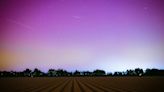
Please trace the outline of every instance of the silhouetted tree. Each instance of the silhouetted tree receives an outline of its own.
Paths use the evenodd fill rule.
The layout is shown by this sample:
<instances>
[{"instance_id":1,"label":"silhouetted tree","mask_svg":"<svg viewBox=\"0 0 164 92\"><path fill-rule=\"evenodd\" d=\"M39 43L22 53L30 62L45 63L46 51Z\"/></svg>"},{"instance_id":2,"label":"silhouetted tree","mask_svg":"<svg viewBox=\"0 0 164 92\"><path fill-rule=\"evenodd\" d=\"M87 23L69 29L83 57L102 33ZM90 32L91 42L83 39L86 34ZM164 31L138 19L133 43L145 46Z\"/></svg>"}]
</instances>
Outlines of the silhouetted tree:
<instances>
[{"instance_id":1,"label":"silhouetted tree","mask_svg":"<svg viewBox=\"0 0 164 92\"><path fill-rule=\"evenodd\" d=\"M53 69L49 69L48 73L46 74L51 77L57 76L57 71Z\"/></svg>"},{"instance_id":2,"label":"silhouetted tree","mask_svg":"<svg viewBox=\"0 0 164 92\"><path fill-rule=\"evenodd\" d=\"M159 70L159 71L158 75L163 76L164 76L164 70Z\"/></svg>"},{"instance_id":3,"label":"silhouetted tree","mask_svg":"<svg viewBox=\"0 0 164 92\"><path fill-rule=\"evenodd\" d=\"M131 70L127 70L126 72L127 76L135 76L136 75L135 71L130 69Z\"/></svg>"},{"instance_id":4,"label":"silhouetted tree","mask_svg":"<svg viewBox=\"0 0 164 92\"><path fill-rule=\"evenodd\" d=\"M68 76L70 74L66 71L67 70L59 69L55 72L57 72L57 76Z\"/></svg>"},{"instance_id":5,"label":"silhouetted tree","mask_svg":"<svg viewBox=\"0 0 164 92\"><path fill-rule=\"evenodd\" d=\"M145 74L145 75L149 76L153 76L157 75L158 69L146 69Z\"/></svg>"},{"instance_id":6,"label":"silhouetted tree","mask_svg":"<svg viewBox=\"0 0 164 92\"><path fill-rule=\"evenodd\" d=\"M143 75L150 76L164 76L164 70L152 69L146 69L145 74Z\"/></svg>"},{"instance_id":7,"label":"silhouetted tree","mask_svg":"<svg viewBox=\"0 0 164 92\"><path fill-rule=\"evenodd\" d=\"M69 74L65 69L63 72L63 76L68 76Z\"/></svg>"},{"instance_id":8,"label":"silhouetted tree","mask_svg":"<svg viewBox=\"0 0 164 92\"><path fill-rule=\"evenodd\" d=\"M77 70L72 74L75 76L80 76L82 74Z\"/></svg>"},{"instance_id":9,"label":"silhouetted tree","mask_svg":"<svg viewBox=\"0 0 164 92\"><path fill-rule=\"evenodd\" d=\"M92 76L93 73L88 71L83 71L81 74L84 76Z\"/></svg>"},{"instance_id":10,"label":"silhouetted tree","mask_svg":"<svg viewBox=\"0 0 164 92\"><path fill-rule=\"evenodd\" d=\"M110 73L107 73L107 76L112 76L114 74Z\"/></svg>"},{"instance_id":11,"label":"silhouetted tree","mask_svg":"<svg viewBox=\"0 0 164 92\"><path fill-rule=\"evenodd\" d=\"M114 72L114 76L122 76L123 75L122 72Z\"/></svg>"},{"instance_id":12,"label":"silhouetted tree","mask_svg":"<svg viewBox=\"0 0 164 92\"><path fill-rule=\"evenodd\" d=\"M92 71L94 72L86 71L81 72L77 70L76 71L72 73L73 72L67 72L66 70L60 69L57 70L53 69L49 69L47 73L44 73L40 70L36 68L35 68L33 72L29 69L27 69L21 72L11 71L0 71L0 77L30 77L30 76L34 77L49 76L49 77L52 76L50 77L59 76L105 76L106 74L104 70L99 70L99 69ZM164 76L164 70L154 69L146 69L144 73L143 69L137 68L133 70L128 70L125 72L114 72L114 74L110 73L107 74L107 76L143 76L141 75L146 76Z\"/></svg>"},{"instance_id":13,"label":"silhouetted tree","mask_svg":"<svg viewBox=\"0 0 164 92\"><path fill-rule=\"evenodd\" d=\"M135 70L135 74L138 76L142 76L144 72L143 73L143 69L137 68Z\"/></svg>"},{"instance_id":14,"label":"silhouetted tree","mask_svg":"<svg viewBox=\"0 0 164 92\"><path fill-rule=\"evenodd\" d=\"M71 72L67 72L67 76L72 76L74 74Z\"/></svg>"},{"instance_id":15,"label":"silhouetted tree","mask_svg":"<svg viewBox=\"0 0 164 92\"><path fill-rule=\"evenodd\" d=\"M3 73L4 72L0 71L0 77L3 77Z\"/></svg>"},{"instance_id":16,"label":"silhouetted tree","mask_svg":"<svg viewBox=\"0 0 164 92\"><path fill-rule=\"evenodd\" d=\"M93 75L98 76L102 76L106 74L104 70L100 70L98 69L93 71Z\"/></svg>"},{"instance_id":17,"label":"silhouetted tree","mask_svg":"<svg viewBox=\"0 0 164 92\"><path fill-rule=\"evenodd\" d=\"M1 72L1 77L9 77L10 76L10 72L4 71Z\"/></svg>"},{"instance_id":18,"label":"silhouetted tree","mask_svg":"<svg viewBox=\"0 0 164 92\"><path fill-rule=\"evenodd\" d=\"M43 72L40 71L42 70L40 70L36 68L35 68L33 72L32 73L33 77L39 77L43 76Z\"/></svg>"},{"instance_id":19,"label":"silhouetted tree","mask_svg":"<svg viewBox=\"0 0 164 92\"><path fill-rule=\"evenodd\" d=\"M28 69L27 69L23 71L24 75L25 76L30 77L32 73L32 70Z\"/></svg>"}]
</instances>

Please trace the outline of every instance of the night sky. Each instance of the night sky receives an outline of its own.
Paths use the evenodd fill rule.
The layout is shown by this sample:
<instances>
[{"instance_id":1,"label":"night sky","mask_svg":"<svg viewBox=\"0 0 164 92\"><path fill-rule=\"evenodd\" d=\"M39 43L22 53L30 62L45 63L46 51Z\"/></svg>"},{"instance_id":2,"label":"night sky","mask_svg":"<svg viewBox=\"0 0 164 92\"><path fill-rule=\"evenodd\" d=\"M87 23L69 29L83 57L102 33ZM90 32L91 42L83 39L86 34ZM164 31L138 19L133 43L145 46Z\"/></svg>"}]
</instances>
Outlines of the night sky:
<instances>
[{"instance_id":1,"label":"night sky","mask_svg":"<svg viewBox=\"0 0 164 92\"><path fill-rule=\"evenodd\" d=\"M69 71L80 70L86 70L103 69L106 71L120 71L128 69L141 68L145 69L148 68L155 68L164 69L164 0L0 0L0 70L15 70L19 71L28 68L32 69L37 68L41 69L42 71L46 71L50 68L54 68L56 69L60 68L65 69Z\"/></svg>"}]
</instances>

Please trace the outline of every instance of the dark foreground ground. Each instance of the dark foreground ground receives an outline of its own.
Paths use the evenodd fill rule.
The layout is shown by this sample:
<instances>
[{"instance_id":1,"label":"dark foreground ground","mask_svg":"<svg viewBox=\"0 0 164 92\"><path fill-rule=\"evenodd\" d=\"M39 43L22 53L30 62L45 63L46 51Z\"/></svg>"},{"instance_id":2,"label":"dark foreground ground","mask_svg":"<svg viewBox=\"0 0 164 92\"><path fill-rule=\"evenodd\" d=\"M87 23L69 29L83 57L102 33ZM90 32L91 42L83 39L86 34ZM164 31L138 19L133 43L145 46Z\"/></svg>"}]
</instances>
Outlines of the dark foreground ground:
<instances>
[{"instance_id":1,"label":"dark foreground ground","mask_svg":"<svg viewBox=\"0 0 164 92\"><path fill-rule=\"evenodd\" d=\"M56 77L52 78L0 78L0 92L164 92L164 77L62 77L54 78Z\"/></svg>"}]
</instances>

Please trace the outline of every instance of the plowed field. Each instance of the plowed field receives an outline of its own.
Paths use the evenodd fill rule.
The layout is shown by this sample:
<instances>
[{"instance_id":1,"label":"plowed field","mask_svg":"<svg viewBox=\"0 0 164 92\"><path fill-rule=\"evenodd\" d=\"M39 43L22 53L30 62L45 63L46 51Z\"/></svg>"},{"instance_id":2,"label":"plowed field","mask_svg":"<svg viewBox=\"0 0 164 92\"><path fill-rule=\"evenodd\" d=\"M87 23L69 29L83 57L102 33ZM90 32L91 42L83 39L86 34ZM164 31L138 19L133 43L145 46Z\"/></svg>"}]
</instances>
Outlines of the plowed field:
<instances>
[{"instance_id":1,"label":"plowed field","mask_svg":"<svg viewBox=\"0 0 164 92\"><path fill-rule=\"evenodd\" d=\"M51 78L0 78L0 92L164 92L164 77L53 77Z\"/></svg>"}]
</instances>

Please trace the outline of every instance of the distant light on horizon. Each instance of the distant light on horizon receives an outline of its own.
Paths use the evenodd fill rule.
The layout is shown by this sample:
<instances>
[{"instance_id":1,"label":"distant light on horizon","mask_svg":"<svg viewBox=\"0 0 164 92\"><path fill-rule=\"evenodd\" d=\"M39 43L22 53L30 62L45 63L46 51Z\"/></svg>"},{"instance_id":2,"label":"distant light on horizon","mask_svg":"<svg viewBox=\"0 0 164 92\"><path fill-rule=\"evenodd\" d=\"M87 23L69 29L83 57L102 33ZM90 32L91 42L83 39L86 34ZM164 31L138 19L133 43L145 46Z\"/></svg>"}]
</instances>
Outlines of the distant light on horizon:
<instances>
[{"instance_id":1,"label":"distant light on horizon","mask_svg":"<svg viewBox=\"0 0 164 92\"><path fill-rule=\"evenodd\" d=\"M41 69L42 71L46 71L51 68L57 69L62 68L68 70L68 71L81 70L81 71L86 70L103 69L108 72L118 71L122 71L127 69L142 68L144 69L149 68L155 68L164 69L164 5L163 7L164 2L160 0L144 0L140 1L136 0L124 0L120 1L110 0L64 0L39 0L22 0L24 1L19 0L15 1L5 0L0 2L0 66L0 70L22 70L26 68L32 69L37 68Z\"/></svg>"}]
</instances>

